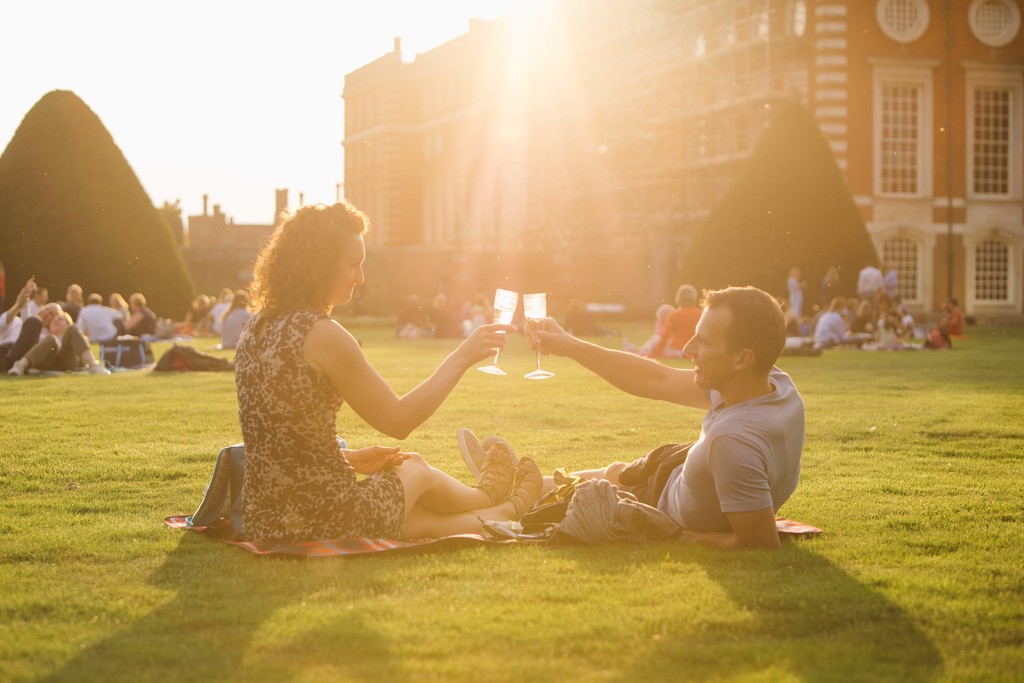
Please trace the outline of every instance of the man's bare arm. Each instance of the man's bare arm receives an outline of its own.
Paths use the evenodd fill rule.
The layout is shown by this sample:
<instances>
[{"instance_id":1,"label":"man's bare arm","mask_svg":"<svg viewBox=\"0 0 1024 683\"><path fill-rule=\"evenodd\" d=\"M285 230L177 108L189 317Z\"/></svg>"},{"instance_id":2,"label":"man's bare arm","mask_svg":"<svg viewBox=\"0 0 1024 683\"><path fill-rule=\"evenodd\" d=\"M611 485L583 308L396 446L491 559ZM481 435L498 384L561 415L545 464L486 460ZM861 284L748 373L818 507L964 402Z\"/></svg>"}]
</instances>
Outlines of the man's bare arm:
<instances>
[{"instance_id":1,"label":"man's bare arm","mask_svg":"<svg viewBox=\"0 0 1024 683\"><path fill-rule=\"evenodd\" d=\"M733 532L701 532L684 530L683 535L699 542L706 543L725 549L762 549L777 550L781 545L775 521L775 515L772 508L746 512L724 513L732 528Z\"/></svg>"},{"instance_id":2,"label":"man's bare arm","mask_svg":"<svg viewBox=\"0 0 1024 683\"><path fill-rule=\"evenodd\" d=\"M635 396L671 402L692 407L706 409L710 407L708 394L694 383L694 370L673 368L644 357L604 347L573 337L550 318L544 321L544 329L529 330L527 335L534 349L538 343L542 352L570 358L616 387Z\"/></svg>"}]
</instances>

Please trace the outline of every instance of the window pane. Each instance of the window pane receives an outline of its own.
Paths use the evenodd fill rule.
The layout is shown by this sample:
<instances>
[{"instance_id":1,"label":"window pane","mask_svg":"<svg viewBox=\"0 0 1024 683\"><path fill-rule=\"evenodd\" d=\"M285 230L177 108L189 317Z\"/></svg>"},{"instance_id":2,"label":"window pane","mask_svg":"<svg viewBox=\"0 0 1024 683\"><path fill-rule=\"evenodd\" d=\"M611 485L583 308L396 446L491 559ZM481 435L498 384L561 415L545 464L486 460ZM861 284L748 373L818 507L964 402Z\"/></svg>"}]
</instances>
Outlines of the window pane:
<instances>
[{"instance_id":1,"label":"window pane","mask_svg":"<svg viewBox=\"0 0 1024 683\"><path fill-rule=\"evenodd\" d=\"M899 276L897 295L902 302L918 301L918 247L915 242L907 238L893 238L885 242L883 246L883 260L894 265Z\"/></svg>"},{"instance_id":2,"label":"window pane","mask_svg":"<svg viewBox=\"0 0 1024 683\"><path fill-rule=\"evenodd\" d=\"M881 159L881 192L892 194L916 194L918 190L919 123L920 116L919 109L920 88L916 86L898 85L884 85L882 89L882 106L880 147Z\"/></svg>"},{"instance_id":3,"label":"window pane","mask_svg":"<svg viewBox=\"0 0 1024 683\"><path fill-rule=\"evenodd\" d=\"M1009 250L1005 243L994 240L987 240L977 245L975 253L975 285L976 297L977 301L1000 302L1008 301L1009 272Z\"/></svg>"},{"instance_id":4,"label":"window pane","mask_svg":"<svg viewBox=\"0 0 1024 683\"><path fill-rule=\"evenodd\" d=\"M979 87L974 89L973 162L973 191L978 194L997 195L1009 195L1010 135L1011 120L1010 111L1011 93L1009 89Z\"/></svg>"}]
</instances>

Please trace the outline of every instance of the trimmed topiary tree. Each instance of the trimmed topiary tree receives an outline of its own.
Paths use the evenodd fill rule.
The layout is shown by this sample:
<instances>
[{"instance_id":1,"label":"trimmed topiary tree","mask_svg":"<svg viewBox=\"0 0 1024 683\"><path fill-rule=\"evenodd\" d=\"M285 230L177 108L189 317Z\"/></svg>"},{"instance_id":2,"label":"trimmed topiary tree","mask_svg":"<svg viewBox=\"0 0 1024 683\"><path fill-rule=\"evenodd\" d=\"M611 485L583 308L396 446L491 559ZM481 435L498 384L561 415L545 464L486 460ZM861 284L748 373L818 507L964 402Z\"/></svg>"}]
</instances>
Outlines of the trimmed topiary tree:
<instances>
[{"instance_id":1,"label":"trimmed topiary tree","mask_svg":"<svg viewBox=\"0 0 1024 683\"><path fill-rule=\"evenodd\" d=\"M749 160L741 168L735 180L701 226L683 259L681 278L700 289L752 284L784 299L787 295L786 281L791 267L799 267L805 282L805 313L818 302L820 281L830 266L839 267L843 294L854 294L859 269L868 261L877 261L877 256L863 220L829 146L810 113L798 102L780 105Z\"/></svg>"},{"instance_id":2,"label":"trimmed topiary tree","mask_svg":"<svg viewBox=\"0 0 1024 683\"><path fill-rule=\"evenodd\" d=\"M71 91L49 92L28 112L0 159L0 258L5 264L10 289L15 293L29 276L35 275L38 285L50 288L51 300L62 299L67 285L78 282L87 294L121 292L126 298L133 292L143 292L150 306L161 316L176 318L186 311L195 289L169 224L153 204L117 145L95 113Z\"/></svg>"}]
</instances>

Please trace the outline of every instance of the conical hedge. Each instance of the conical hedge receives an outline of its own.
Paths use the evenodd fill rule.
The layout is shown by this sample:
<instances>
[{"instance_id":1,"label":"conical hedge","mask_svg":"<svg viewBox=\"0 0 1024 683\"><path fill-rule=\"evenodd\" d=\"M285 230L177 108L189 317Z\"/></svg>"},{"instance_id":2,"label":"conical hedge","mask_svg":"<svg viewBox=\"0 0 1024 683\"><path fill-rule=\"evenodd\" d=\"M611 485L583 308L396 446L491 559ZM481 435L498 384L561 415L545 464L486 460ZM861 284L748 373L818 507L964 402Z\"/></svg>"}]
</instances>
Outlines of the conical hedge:
<instances>
[{"instance_id":1,"label":"conical hedge","mask_svg":"<svg viewBox=\"0 0 1024 683\"><path fill-rule=\"evenodd\" d=\"M51 300L62 299L67 285L78 282L87 294L119 292L126 296L141 291L158 315L175 318L186 311L195 289L171 230L161 212L156 209L117 145L95 113L71 91L54 91L45 95L26 115L0 159L0 252L12 297L28 277L34 274L39 285L49 287Z\"/></svg>"},{"instance_id":2,"label":"conical hedge","mask_svg":"<svg viewBox=\"0 0 1024 683\"><path fill-rule=\"evenodd\" d=\"M806 283L805 302L818 303L820 281L830 266L838 266L844 293L853 294L859 269L869 260L878 260L862 218L828 144L809 112L800 103L781 104L753 153L727 191L700 228L683 259L682 279L701 289L752 284L785 299L787 278L791 267L799 267Z\"/></svg>"}]
</instances>

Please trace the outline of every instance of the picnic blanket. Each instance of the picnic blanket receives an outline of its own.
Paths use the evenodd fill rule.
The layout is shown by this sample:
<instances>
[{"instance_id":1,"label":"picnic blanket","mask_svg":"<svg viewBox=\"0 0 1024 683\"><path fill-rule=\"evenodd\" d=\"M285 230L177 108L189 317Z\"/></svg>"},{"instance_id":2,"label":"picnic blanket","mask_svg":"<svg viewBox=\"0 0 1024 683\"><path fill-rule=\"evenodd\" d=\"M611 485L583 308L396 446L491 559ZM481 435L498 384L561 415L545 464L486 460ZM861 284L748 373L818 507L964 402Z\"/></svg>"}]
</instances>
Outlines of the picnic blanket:
<instances>
[{"instance_id":1,"label":"picnic blanket","mask_svg":"<svg viewBox=\"0 0 1024 683\"><path fill-rule=\"evenodd\" d=\"M244 540L236 535L231 528L230 521L210 526L198 526L190 524L187 516L172 516L165 519L165 524L169 527L199 532L258 555L284 555L318 557L359 555L389 551L405 551L431 549L448 549L482 544L503 545L516 543L515 539L493 539L480 534L463 534L437 538L407 540L366 538L342 539L307 541L289 544L265 543Z\"/></svg>"},{"instance_id":2,"label":"picnic blanket","mask_svg":"<svg viewBox=\"0 0 1024 683\"><path fill-rule=\"evenodd\" d=\"M485 534L460 534L445 537L407 540L367 538L313 540L286 544L245 540L242 512L242 492L244 481L245 452L243 443L223 448L217 455L213 474L198 508L193 514L166 517L165 523L168 527L194 531L241 548L257 555L287 555L312 557L347 556L390 551L405 551L462 547L481 544L500 545L519 543L549 543L558 524L524 526L517 521L484 523ZM780 534L787 536L813 536L822 532L818 528L777 516L776 526ZM346 448L345 440L338 437L339 447Z\"/></svg>"},{"instance_id":3,"label":"picnic blanket","mask_svg":"<svg viewBox=\"0 0 1024 683\"><path fill-rule=\"evenodd\" d=\"M287 544L263 543L245 540L234 533L229 520L225 519L217 524L209 526L198 526L189 524L187 515L166 517L165 523L168 527L195 531L258 555L283 555L313 557L351 556L394 551L438 550L480 545L504 545L520 543L547 543L550 534L538 533L522 527L518 522L496 522L486 523L487 534L462 534L438 538L407 540L368 538L318 540ZM781 517L776 517L776 527L782 537L807 537L819 535L822 529Z\"/></svg>"}]
</instances>

